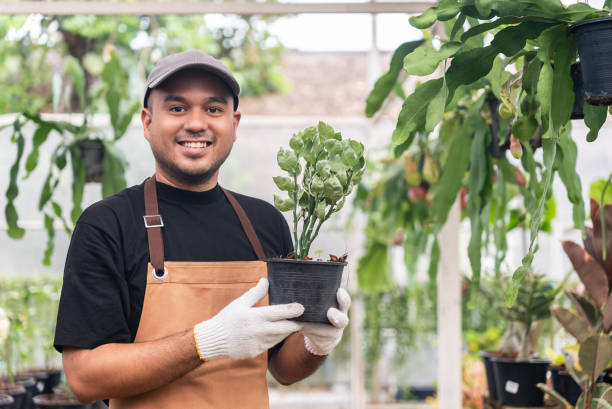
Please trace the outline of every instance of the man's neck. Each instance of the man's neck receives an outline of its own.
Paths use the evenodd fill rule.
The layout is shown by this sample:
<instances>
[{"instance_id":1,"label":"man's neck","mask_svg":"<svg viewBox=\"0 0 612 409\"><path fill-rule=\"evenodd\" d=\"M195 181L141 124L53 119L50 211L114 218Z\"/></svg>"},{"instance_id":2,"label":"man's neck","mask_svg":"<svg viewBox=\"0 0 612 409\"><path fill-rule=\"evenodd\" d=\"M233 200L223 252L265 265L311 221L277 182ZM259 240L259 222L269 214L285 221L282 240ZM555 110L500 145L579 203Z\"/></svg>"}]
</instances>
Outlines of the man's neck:
<instances>
[{"instance_id":1,"label":"man's neck","mask_svg":"<svg viewBox=\"0 0 612 409\"><path fill-rule=\"evenodd\" d=\"M217 185L218 179L218 171L206 180L199 183L187 183L183 181L176 180L175 178L169 177L162 172L161 173L158 168L156 171L156 180L160 182L171 186L179 189L197 192L207 191L213 189Z\"/></svg>"}]
</instances>

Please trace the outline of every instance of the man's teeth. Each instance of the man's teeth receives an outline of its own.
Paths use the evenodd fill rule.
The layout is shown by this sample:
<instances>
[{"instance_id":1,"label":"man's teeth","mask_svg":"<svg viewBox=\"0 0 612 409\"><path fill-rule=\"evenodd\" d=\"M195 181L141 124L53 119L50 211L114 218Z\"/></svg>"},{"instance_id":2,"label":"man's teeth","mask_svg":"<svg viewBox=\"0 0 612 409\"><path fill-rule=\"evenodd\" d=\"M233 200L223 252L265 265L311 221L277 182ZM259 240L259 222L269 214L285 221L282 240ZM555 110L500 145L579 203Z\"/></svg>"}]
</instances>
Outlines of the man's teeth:
<instances>
[{"instance_id":1,"label":"man's teeth","mask_svg":"<svg viewBox=\"0 0 612 409\"><path fill-rule=\"evenodd\" d=\"M185 142L184 141L183 146L190 148L204 148L206 147L211 143L207 142Z\"/></svg>"}]
</instances>

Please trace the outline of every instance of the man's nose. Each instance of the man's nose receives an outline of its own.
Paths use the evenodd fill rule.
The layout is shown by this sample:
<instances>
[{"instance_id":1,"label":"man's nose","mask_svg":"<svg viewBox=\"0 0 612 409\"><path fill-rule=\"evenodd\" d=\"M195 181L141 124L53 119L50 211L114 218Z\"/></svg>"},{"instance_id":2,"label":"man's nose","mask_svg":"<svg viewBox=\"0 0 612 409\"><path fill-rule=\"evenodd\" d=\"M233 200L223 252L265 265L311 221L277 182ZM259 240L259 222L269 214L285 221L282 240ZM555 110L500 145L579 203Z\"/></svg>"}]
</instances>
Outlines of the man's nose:
<instances>
[{"instance_id":1,"label":"man's nose","mask_svg":"<svg viewBox=\"0 0 612 409\"><path fill-rule=\"evenodd\" d=\"M187 131L194 132L201 132L206 130L208 126L206 113L201 109L197 108L195 109L191 109L188 114L185 122L184 126Z\"/></svg>"}]
</instances>

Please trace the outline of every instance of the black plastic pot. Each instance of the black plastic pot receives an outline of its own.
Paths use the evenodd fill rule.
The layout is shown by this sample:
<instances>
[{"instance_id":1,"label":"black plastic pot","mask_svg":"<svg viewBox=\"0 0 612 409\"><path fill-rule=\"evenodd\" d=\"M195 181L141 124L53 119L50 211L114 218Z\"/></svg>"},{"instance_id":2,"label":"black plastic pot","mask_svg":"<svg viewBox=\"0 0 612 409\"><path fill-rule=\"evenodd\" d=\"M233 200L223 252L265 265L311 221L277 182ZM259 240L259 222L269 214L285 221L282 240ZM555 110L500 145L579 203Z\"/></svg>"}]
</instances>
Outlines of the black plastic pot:
<instances>
[{"instance_id":1,"label":"black plastic pot","mask_svg":"<svg viewBox=\"0 0 612 409\"><path fill-rule=\"evenodd\" d=\"M497 389L495 374L493 368L493 364L490 359L495 356L491 352L485 351L480 351L479 354L484 362L486 379L489 399L495 401L499 400Z\"/></svg>"},{"instance_id":2,"label":"black plastic pot","mask_svg":"<svg viewBox=\"0 0 612 409\"><path fill-rule=\"evenodd\" d=\"M576 63L571 65L570 70L571 77L573 81L573 89L575 97L571 115L570 119L584 119L583 105L584 107L584 92L582 76L582 72L580 63Z\"/></svg>"},{"instance_id":3,"label":"black plastic pot","mask_svg":"<svg viewBox=\"0 0 612 409\"><path fill-rule=\"evenodd\" d=\"M570 28L574 35L576 40L581 63L583 83L586 102L592 105L612 105L612 17L603 17L583 21L573 24Z\"/></svg>"},{"instance_id":4,"label":"black plastic pot","mask_svg":"<svg viewBox=\"0 0 612 409\"><path fill-rule=\"evenodd\" d=\"M327 316L327 310L331 307L338 308L337 297L337 292L341 284L342 272L346 263L338 262L327 262L304 260L280 259L267 259L269 287L269 300L271 305L297 302L303 305L305 309L304 313L294 320L305 322L329 323Z\"/></svg>"},{"instance_id":5,"label":"black plastic pot","mask_svg":"<svg viewBox=\"0 0 612 409\"><path fill-rule=\"evenodd\" d=\"M32 398L37 395L36 390L36 382L34 378L29 376L16 376L15 383L24 387L26 392L24 399L24 402L21 407L23 409L34 409Z\"/></svg>"},{"instance_id":6,"label":"black plastic pot","mask_svg":"<svg viewBox=\"0 0 612 409\"><path fill-rule=\"evenodd\" d=\"M86 182L102 182L104 171L104 146L102 142L98 140L85 140L77 142L80 150L82 159L86 170Z\"/></svg>"},{"instance_id":7,"label":"black plastic pot","mask_svg":"<svg viewBox=\"0 0 612 409\"><path fill-rule=\"evenodd\" d=\"M75 400L69 400L66 395L46 394L42 394L33 398L34 403L38 409L88 409L92 407L92 404L83 404Z\"/></svg>"},{"instance_id":8,"label":"black plastic pot","mask_svg":"<svg viewBox=\"0 0 612 409\"><path fill-rule=\"evenodd\" d=\"M556 391L562 396L570 403L573 405L575 405L582 391L580 387L567 371L557 368L551 367L549 368L551 375L551 380L553 388Z\"/></svg>"},{"instance_id":9,"label":"black plastic pot","mask_svg":"<svg viewBox=\"0 0 612 409\"><path fill-rule=\"evenodd\" d=\"M14 401L13 397L11 395L3 393L0 393L0 408L13 409L14 407L13 405Z\"/></svg>"},{"instance_id":10,"label":"black plastic pot","mask_svg":"<svg viewBox=\"0 0 612 409\"><path fill-rule=\"evenodd\" d=\"M44 385L42 393L47 394L53 393L53 389L61 384L62 370L60 369L48 369L47 372L47 377L44 382Z\"/></svg>"},{"instance_id":11,"label":"black plastic pot","mask_svg":"<svg viewBox=\"0 0 612 409\"><path fill-rule=\"evenodd\" d=\"M524 407L543 406L544 393L537 387L537 383L545 383L547 368L551 361L545 360L536 360L520 362L511 359L496 357L492 357L493 369L495 374L497 391L501 405Z\"/></svg>"},{"instance_id":12,"label":"black plastic pot","mask_svg":"<svg viewBox=\"0 0 612 409\"><path fill-rule=\"evenodd\" d=\"M26 389L22 386L16 385L12 385L5 383L0 383L0 393L10 395L14 400L12 408L17 409L21 409L25 408L26 403Z\"/></svg>"}]
</instances>

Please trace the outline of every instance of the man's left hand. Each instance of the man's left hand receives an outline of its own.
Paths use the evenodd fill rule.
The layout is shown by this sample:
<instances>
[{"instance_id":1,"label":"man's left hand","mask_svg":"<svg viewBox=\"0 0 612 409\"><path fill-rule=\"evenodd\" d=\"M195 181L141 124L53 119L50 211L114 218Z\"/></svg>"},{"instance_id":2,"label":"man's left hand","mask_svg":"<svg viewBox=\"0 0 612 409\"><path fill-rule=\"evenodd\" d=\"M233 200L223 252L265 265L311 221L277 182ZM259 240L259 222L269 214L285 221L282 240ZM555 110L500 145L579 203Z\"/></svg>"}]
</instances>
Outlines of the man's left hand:
<instances>
[{"instance_id":1,"label":"man's left hand","mask_svg":"<svg viewBox=\"0 0 612 409\"><path fill-rule=\"evenodd\" d=\"M340 287L337 293L337 298L340 309L332 308L328 309L327 316L332 325L317 323L304 323L302 330L305 340L306 349L311 353L315 355L328 355L340 341L344 330L349 321L347 313L351 303L351 298L347 291Z\"/></svg>"}]
</instances>

